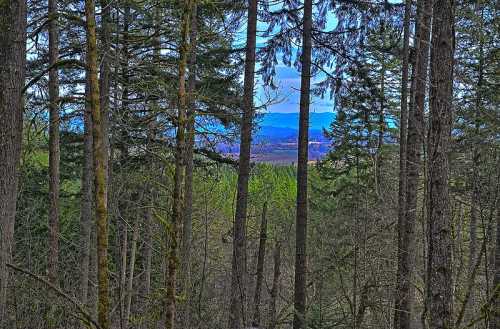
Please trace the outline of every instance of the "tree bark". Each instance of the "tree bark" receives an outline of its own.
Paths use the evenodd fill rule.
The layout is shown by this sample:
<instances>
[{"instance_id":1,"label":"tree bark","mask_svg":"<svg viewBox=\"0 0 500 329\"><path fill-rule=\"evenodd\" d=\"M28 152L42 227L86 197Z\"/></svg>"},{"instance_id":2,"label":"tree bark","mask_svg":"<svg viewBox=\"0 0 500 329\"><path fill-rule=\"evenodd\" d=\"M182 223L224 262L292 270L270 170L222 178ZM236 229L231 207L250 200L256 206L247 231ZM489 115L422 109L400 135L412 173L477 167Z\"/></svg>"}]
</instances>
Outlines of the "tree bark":
<instances>
[{"instance_id":1,"label":"tree bark","mask_svg":"<svg viewBox=\"0 0 500 329\"><path fill-rule=\"evenodd\" d=\"M406 191L406 203L404 229L402 244L401 265L401 285L400 292L402 296L400 307L400 329L410 329L413 299L414 258L413 249L415 242L415 228L417 217L417 203L420 168L421 154L424 138L424 116L425 96L429 56L429 49L430 29L432 10L432 0L423 0L418 3L419 8L417 21L415 73L414 77L415 83L414 105L411 109L408 120L406 174L407 174Z\"/></svg>"},{"instance_id":2,"label":"tree bark","mask_svg":"<svg viewBox=\"0 0 500 329\"><path fill-rule=\"evenodd\" d=\"M312 30L312 0L304 0L303 27L303 34L301 60L301 78L300 101L299 133L298 148L297 173L297 194L296 217L296 246L295 269L294 298L294 312L293 329L306 329L306 293L307 271L307 255L306 251L307 241L308 199L307 195L308 169L308 139L309 117L310 93L311 67L311 62L312 44L311 40Z\"/></svg>"},{"instance_id":3,"label":"tree bark","mask_svg":"<svg viewBox=\"0 0 500 329\"><path fill-rule=\"evenodd\" d=\"M430 122L428 142L429 160L429 198L428 203L429 219L429 283L430 329L443 329L452 327L452 292L452 279L451 252L452 248L451 233L450 204L448 186L448 175L449 171L448 158L450 146L452 119L452 92L454 45L454 25L453 2L449 0L434 0L431 51L430 109Z\"/></svg>"},{"instance_id":4,"label":"tree bark","mask_svg":"<svg viewBox=\"0 0 500 329\"><path fill-rule=\"evenodd\" d=\"M98 322L102 329L110 329L109 310L109 290L108 261L107 248L108 250L107 195L106 163L107 159L104 141L103 117L100 108L97 60L96 26L95 15L95 4L94 0L85 0L85 6L87 45L87 63L89 75L90 106L92 111L93 133L94 176L96 211L97 234L98 292Z\"/></svg>"},{"instance_id":5,"label":"tree bark","mask_svg":"<svg viewBox=\"0 0 500 329\"><path fill-rule=\"evenodd\" d=\"M190 26L190 49L188 63L189 75L187 88L188 98L187 124L186 131L186 151L185 160L186 164L185 171L185 185L183 226L181 267L182 279L182 288L184 296L184 308L182 316L183 329L191 329L191 259L192 237L193 190L193 171L194 167L193 160L193 155L195 139L196 98L196 75L197 27L197 6L195 1L193 5Z\"/></svg>"},{"instance_id":6,"label":"tree bark","mask_svg":"<svg viewBox=\"0 0 500 329\"><path fill-rule=\"evenodd\" d=\"M246 294L245 290L246 262L246 225L248 194L248 184L250 172L250 158L254 109L253 96L254 98L255 61L257 17L258 0L248 0L248 6L247 17L248 21L247 26L244 81L244 91L242 109L243 109L241 127L239 160L236 207L233 231L233 249L232 268L231 291L231 298L229 318L229 329L241 329L246 325L245 312L245 308Z\"/></svg>"},{"instance_id":7,"label":"tree bark","mask_svg":"<svg viewBox=\"0 0 500 329\"><path fill-rule=\"evenodd\" d=\"M178 95L178 107L175 162L172 219L172 224L170 228L170 235L167 259L167 265L168 277L166 291L166 329L174 329L176 316L176 287L178 255L178 228L183 220L184 208L182 187L185 181L185 164L184 160L185 152L186 107L187 99L185 81L186 69L189 52L189 34L191 18L193 6L196 0L188 0L183 3L183 7L181 27L181 39L179 47L179 56L178 79L179 84Z\"/></svg>"},{"instance_id":8,"label":"tree bark","mask_svg":"<svg viewBox=\"0 0 500 329\"><path fill-rule=\"evenodd\" d=\"M269 319L269 329L275 329L277 326L276 310L277 306L277 299L279 291L280 274L281 260L281 246L279 241L276 241L274 253L273 258L274 263L273 282L270 294Z\"/></svg>"},{"instance_id":9,"label":"tree bark","mask_svg":"<svg viewBox=\"0 0 500 329\"><path fill-rule=\"evenodd\" d=\"M491 298L493 311L490 315L490 329L500 329L500 210L497 209L496 222L496 234L495 255L494 268L493 289L493 293Z\"/></svg>"},{"instance_id":10,"label":"tree bark","mask_svg":"<svg viewBox=\"0 0 500 329\"><path fill-rule=\"evenodd\" d=\"M80 298L83 305L87 305L88 301L89 291L90 251L92 219L92 195L93 165L92 142L92 125L91 110L89 100L89 90L87 81L86 92L86 99L84 113L84 160L81 179L81 199L80 222L80 259L81 263L80 274ZM88 76L88 72L85 74Z\"/></svg>"},{"instance_id":11,"label":"tree bark","mask_svg":"<svg viewBox=\"0 0 500 329\"><path fill-rule=\"evenodd\" d=\"M261 293L263 280L264 276L264 270L266 250L267 230L267 202L264 202L262 212L259 244L257 265L256 278L256 283L254 297L254 305L253 326L259 328L261 323L260 314L261 316L260 307Z\"/></svg>"},{"instance_id":12,"label":"tree bark","mask_svg":"<svg viewBox=\"0 0 500 329\"><path fill-rule=\"evenodd\" d=\"M0 1L0 64L0 113L0 173L0 229L1 233L0 242L0 328L10 328L10 316L8 310L8 293L10 277L6 264L11 263L14 244L13 240L17 198L19 163L21 153L23 122L23 107L22 90L25 80L26 46L26 2L22 0Z\"/></svg>"},{"instance_id":13,"label":"tree bark","mask_svg":"<svg viewBox=\"0 0 500 329\"><path fill-rule=\"evenodd\" d=\"M102 116L104 154L105 177L107 183L110 179L111 169L109 165L110 149L109 133L110 91L111 81L110 76L111 70L110 66L111 58L111 9L112 5L111 0L99 0L101 8L101 49L102 57L100 63L99 86L99 94L100 108ZM107 193L106 194L106 203L107 201Z\"/></svg>"},{"instance_id":14,"label":"tree bark","mask_svg":"<svg viewBox=\"0 0 500 329\"><path fill-rule=\"evenodd\" d=\"M139 219L137 219L135 224L133 233L132 238L130 255L129 268L129 273L127 285L126 293L125 324L124 329L129 329L129 321L131 312L131 308L133 292L133 281L134 277L136 256L137 248L137 243L139 232Z\"/></svg>"},{"instance_id":15,"label":"tree bark","mask_svg":"<svg viewBox=\"0 0 500 329\"><path fill-rule=\"evenodd\" d=\"M58 282L59 244L59 201L60 179L60 145L59 127L60 123L59 112L59 94L58 67L53 67L49 72L49 83L48 81L49 93L49 226L48 280L57 286ZM57 14L57 0L48 0L48 16L50 19L48 28L49 32L49 65L54 66L58 59L59 55L59 36Z\"/></svg>"},{"instance_id":16,"label":"tree bark","mask_svg":"<svg viewBox=\"0 0 500 329\"><path fill-rule=\"evenodd\" d=\"M398 262L396 282L395 303L394 328L399 328L401 309L401 299L406 298L401 293L402 283L404 279L402 276L402 257L404 245L403 244L405 228L406 188L406 152L407 148L406 145L408 117L408 92L409 70L409 50L410 28L412 0L406 0L405 4L403 34L403 38L402 73L400 114L399 159L398 204L398 224L397 228L398 242L397 256Z\"/></svg>"},{"instance_id":17,"label":"tree bark","mask_svg":"<svg viewBox=\"0 0 500 329\"><path fill-rule=\"evenodd\" d=\"M121 249L120 258L121 262L120 267L120 284L119 289L120 299L119 297L120 303L120 325L121 329L125 329L125 305L127 273L127 267L128 245L128 226L126 222L122 220L119 226L122 232L121 235ZM125 208L120 207L122 212Z\"/></svg>"}]
</instances>

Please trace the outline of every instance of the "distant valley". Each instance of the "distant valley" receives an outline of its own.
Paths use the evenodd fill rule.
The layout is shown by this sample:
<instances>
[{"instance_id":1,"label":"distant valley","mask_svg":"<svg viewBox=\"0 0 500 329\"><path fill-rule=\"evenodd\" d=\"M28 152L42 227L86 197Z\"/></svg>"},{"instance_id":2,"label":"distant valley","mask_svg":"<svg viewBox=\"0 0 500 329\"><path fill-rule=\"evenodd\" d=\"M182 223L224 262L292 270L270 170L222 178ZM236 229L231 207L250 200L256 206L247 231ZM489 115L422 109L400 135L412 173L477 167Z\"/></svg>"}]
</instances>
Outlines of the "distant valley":
<instances>
[{"instance_id":1,"label":"distant valley","mask_svg":"<svg viewBox=\"0 0 500 329\"><path fill-rule=\"evenodd\" d=\"M256 121L258 126L254 133L252 151L252 161L257 162L267 162L279 164L287 164L296 162L297 156L298 125L299 117L299 113L266 113L258 117ZM334 113L328 112L312 113L310 115L309 144L309 160L313 161L321 158L328 152L330 141L324 137L323 129L327 129L334 118ZM238 157L239 145L220 145L220 151L231 157Z\"/></svg>"}]
</instances>

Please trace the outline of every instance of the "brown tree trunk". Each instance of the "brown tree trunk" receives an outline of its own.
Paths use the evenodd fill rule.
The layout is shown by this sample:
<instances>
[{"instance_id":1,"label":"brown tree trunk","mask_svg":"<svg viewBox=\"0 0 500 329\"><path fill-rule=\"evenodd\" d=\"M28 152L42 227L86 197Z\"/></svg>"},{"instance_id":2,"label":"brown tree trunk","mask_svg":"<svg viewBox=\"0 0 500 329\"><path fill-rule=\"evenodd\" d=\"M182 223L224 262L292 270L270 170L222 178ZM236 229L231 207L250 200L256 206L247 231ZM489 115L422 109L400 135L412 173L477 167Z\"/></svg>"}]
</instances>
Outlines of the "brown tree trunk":
<instances>
[{"instance_id":1,"label":"brown tree trunk","mask_svg":"<svg viewBox=\"0 0 500 329\"><path fill-rule=\"evenodd\" d=\"M273 255L274 261L274 265L273 282L270 294L269 317L269 329L275 329L277 326L276 310L277 306L277 299L279 291L280 274L281 260L281 246L279 241L276 241L275 245L274 256Z\"/></svg>"},{"instance_id":2,"label":"brown tree trunk","mask_svg":"<svg viewBox=\"0 0 500 329\"><path fill-rule=\"evenodd\" d=\"M90 106L92 111L93 137L94 171L95 198L96 206L97 242L98 284L98 322L102 329L110 329L109 310L109 293L108 260L107 252L108 246L108 226L107 219L108 215L107 206L107 194L106 163L107 159L104 141L103 117L100 108L98 76L97 59L96 25L95 16L95 4L94 0L85 0L85 6L87 45L87 64L89 75Z\"/></svg>"},{"instance_id":3,"label":"brown tree trunk","mask_svg":"<svg viewBox=\"0 0 500 329\"><path fill-rule=\"evenodd\" d=\"M401 97L399 149L399 161L398 216L398 224L397 228L398 242L397 256L398 260L397 270L395 298L394 328L399 329L401 309L401 299L405 297L401 293L401 286L404 279L401 277L403 272L402 268L403 240L405 229L404 225L405 221L406 195L406 151L406 147L408 112L408 92L409 70L409 43L412 0L406 0L405 3L403 34L402 76L401 91Z\"/></svg>"},{"instance_id":4,"label":"brown tree trunk","mask_svg":"<svg viewBox=\"0 0 500 329\"><path fill-rule=\"evenodd\" d=\"M453 303L451 253L452 248L451 233L450 204L448 186L448 175L449 171L448 158L450 146L452 119L452 93L453 71L454 41L454 25L453 2L448 0L435 0L433 17L431 51L430 107L430 122L428 142L429 160L429 198L428 203L429 219L429 291L430 329L443 329L452 327L452 307Z\"/></svg>"},{"instance_id":5,"label":"brown tree trunk","mask_svg":"<svg viewBox=\"0 0 500 329\"><path fill-rule=\"evenodd\" d=\"M254 297L254 302L253 327L260 327L261 322L260 315L261 315L260 308L261 293L263 280L264 276L264 267L266 250L267 230L267 202L264 202L262 212L259 244L257 265L256 278L256 283Z\"/></svg>"},{"instance_id":6,"label":"brown tree trunk","mask_svg":"<svg viewBox=\"0 0 500 329\"><path fill-rule=\"evenodd\" d=\"M93 165L92 142L92 125L91 110L89 100L89 90L87 81L86 92L86 100L84 112L84 160L81 179L81 199L80 222L80 259L81 263L80 268L80 298L83 305L87 305L88 301L89 291L90 251L91 240L92 214L92 195ZM88 72L85 74L88 76Z\"/></svg>"},{"instance_id":7,"label":"brown tree trunk","mask_svg":"<svg viewBox=\"0 0 500 329\"><path fill-rule=\"evenodd\" d=\"M497 209L496 222L496 234L495 255L494 268L493 289L493 293L491 299L492 310L492 314L490 314L490 329L500 329L500 210Z\"/></svg>"},{"instance_id":8,"label":"brown tree trunk","mask_svg":"<svg viewBox=\"0 0 500 329\"><path fill-rule=\"evenodd\" d=\"M475 105L474 110L475 140L473 144L472 157L472 188L470 222L469 231L470 235L469 256L469 276L474 280L476 279L472 275L477 257L477 223L479 216L479 212L481 199L480 198L481 192L479 169L481 157L480 148L480 116L482 108L482 93L484 73L484 48L482 38L479 41L479 55L477 71L478 77L477 85L475 89ZM467 319L472 320L474 316L476 299L475 289L471 290L470 298L467 302L468 310ZM479 3L475 3L475 9L476 15L480 16L480 28L482 28L484 16L483 11L480 7ZM471 329L477 328L474 324ZM475 288L475 281L472 286Z\"/></svg>"},{"instance_id":9,"label":"brown tree trunk","mask_svg":"<svg viewBox=\"0 0 500 329\"><path fill-rule=\"evenodd\" d=\"M402 242L401 263L401 285L400 292L401 296L400 313L400 329L410 329L412 311L414 267L415 260L413 249L415 242L415 228L417 217L417 202L420 168L421 154L424 138L424 117L425 95L427 81L428 61L431 17L432 13L432 0L423 0L418 2L419 9L418 11L416 39L415 80L415 97L408 120L406 174L407 174L406 191L406 204L404 230Z\"/></svg>"},{"instance_id":10,"label":"brown tree trunk","mask_svg":"<svg viewBox=\"0 0 500 329\"><path fill-rule=\"evenodd\" d=\"M121 234L121 251L120 258L121 262L120 267L120 282L119 291L120 299L119 297L120 303L120 325L121 329L125 328L125 307L126 287L127 269L126 271L127 266L128 246L128 226L125 221L121 221L120 225L122 233ZM120 207L122 212L124 212L124 208Z\"/></svg>"},{"instance_id":11,"label":"brown tree trunk","mask_svg":"<svg viewBox=\"0 0 500 329\"><path fill-rule=\"evenodd\" d=\"M59 168L60 162L59 127L59 92L58 69L55 67L49 71L49 170L49 242L48 265L48 278L51 283L58 284L59 240L59 208L60 172ZM48 0L48 17L51 18L49 22L49 65L52 66L57 62L59 54L59 36L57 14L57 0Z\"/></svg>"},{"instance_id":12,"label":"brown tree trunk","mask_svg":"<svg viewBox=\"0 0 500 329\"><path fill-rule=\"evenodd\" d=\"M232 268L231 291L231 299L229 317L229 329L241 329L246 325L245 312L245 304L246 296L245 287L246 265L246 225L248 193L248 184L250 172L250 158L254 109L253 99L254 95L255 61L257 16L258 0L248 0L248 17L246 43L243 102L242 107L243 112L242 115L239 160L236 206L233 233L233 249Z\"/></svg>"},{"instance_id":13,"label":"brown tree trunk","mask_svg":"<svg viewBox=\"0 0 500 329\"><path fill-rule=\"evenodd\" d=\"M311 68L311 60L312 44L311 40L312 30L312 0L304 0L303 27L303 34L301 60L300 116L299 121L298 157L297 164L297 194L296 217L296 247L295 270L294 297L294 312L293 329L306 329L306 293L307 271L307 255L306 250L308 207L307 187L308 177L308 140L309 118L310 92Z\"/></svg>"},{"instance_id":14,"label":"brown tree trunk","mask_svg":"<svg viewBox=\"0 0 500 329\"><path fill-rule=\"evenodd\" d=\"M8 307L9 274L6 265L11 262L14 245L14 229L18 180L18 172L22 141L23 119L23 108L22 89L24 85L25 77L26 49L26 2L22 0L0 1L0 146L0 194L0 229L1 233L0 240L0 328L11 328Z\"/></svg>"},{"instance_id":15,"label":"brown tree trunk","mask_svg":"<svg viewBox=\"0 0 500 329\"><path fill-rule=\"evenodd\" d=\"M14 249L14 226L16 209L18 178L18 169L21 150L23 110L22 88L24 84L25 72L25 62L26 50L25 46L26 18L26 5L24 1L7 1L0 4L0 63L0 122L0 184L0 230L1 234L0 241L0 328L10 328L11 315L8 311L9 274L6 264L11 262Z\"/></svg>"},{"instance_id":16,"label":"brown tree trunk","mask_svg":"<svg viewBox=\"0 0 500 329\"><path fill-rule=\"evenodd\" d=\"M193 171L194 167L193 160L193 155L195 139L196 96L196 67L197 23L197 7L196 2L193 5L190 27L190 50L188 62L189 75L187 88L188 98L187 124L186 131L186 151L185 160L186 164L185 173L184 215L183 221L182 252L181 263L182 283L182 288L184 296L184 308L182 316L183 329L191 329L191 256L192 234L193 193Z\"/></svg>"},{"instance_id":17,"label":"brown tree trunk","mask_svg":"<svg viewBox=\"0 0 500 329\"><path fill-rule=\"evenodd\" d=\"M129 325L129 321L131 312L131 308L133 292L133 281L134 277L136 256L137 248L137 243L139 232L139 219L137 219L135 224L133 233L132 238L130 255L129 268L129 273L126 292L125 315L125 324L123 329L128 329Z\"/></svg>"},{"instance_id":18,"label":"brown tree trunk","mask_svg":"<svg viewBox=\"0 0 500 329\"><path fill-rule=\"evenodd\" d=\"M99 82L99 97L102 120L103 141L105 161L104 160L106 182L109 182L111 169L109 165L110 144L109 137L109 124L110 92L111 81L110 76L111 71L110 67L111 57L111 12L112 2L109 0L99 0L101 8L101 49L102 57L100 61ZM107 201L107 193L106 194L106 203Z\"/></svg>"},{"instance_id":19,"label":"brown tree trunk","mask_svg":"<svg viewBox=\"0 0 500 329\"><path fill-rule=\"evenodd\" d=\"M182 187L185 179L185 164L184 160L185 152L186 107L187 99L185 81L186 69L189 52L189 34L191 18L193 6L196 0L188 0L183 3L183 9L181 27L181 39L179 49L179 63L178 80L179 84L178 95L178 106L175 163L172 220L172 224L170 228L170 235L167 259L167 269L168 275L166 291L166 329L174 329L176 317L176 284L178 256L178 228L183 220L184 208Z\"/></svg>"}]
</instances>

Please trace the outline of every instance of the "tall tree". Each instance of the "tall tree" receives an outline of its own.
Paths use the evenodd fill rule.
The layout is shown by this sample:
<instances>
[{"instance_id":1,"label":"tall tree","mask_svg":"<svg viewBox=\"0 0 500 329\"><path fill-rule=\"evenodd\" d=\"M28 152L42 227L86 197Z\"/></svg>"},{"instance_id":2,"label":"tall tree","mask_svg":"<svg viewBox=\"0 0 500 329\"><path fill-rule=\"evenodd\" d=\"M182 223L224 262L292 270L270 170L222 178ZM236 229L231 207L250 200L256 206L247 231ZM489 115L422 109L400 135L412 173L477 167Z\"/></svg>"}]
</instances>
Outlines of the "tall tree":
<instances>
[{"instance_id":1,"label":"tall tree","mask_svg":"<svg viewBox=\"0 0 500 329\"><path fill-rule=\"evenodd\" d=\"M399 328L401 310L401 302L405 297L402 292L401 286L404 279L404 273L402 260L403 258L403 236L405 229L406 185L406 169L407 165L406 160L406 147L408 111L408 92L409 70L409 47L411 15L412 0L406 0L404 14L403 39L402 69L401 88L400 124L399 147L399 170L398 193L398 224L397 228L398 240L398 244L397 255L398 259L397 278L395 297L395 307L394 328Z\"/></svg>"},{"instance_id":2,"label":"tall tree","mask_svg":"<svg viewBox=\"0 0 500 329\"><path fill-rule=\"evenodd\" d=\"M105 159L104 163L106 176L105 175L106 180L109 180L110 171L109 164L110 143L109 140L109 115L111 76L110 78L111 68L110 64L111 60L111 12L112 4L110 0L99 0L101 9L101 48L101 53L99 81L99 98L100 110L102 114L103 135L104 155ZM107 192L106 194L106 204L107 202Z\"/></svg>"},{"instance_id":3,"label":"tall tree","mask_svg":"<svg viewBox=\"0 0 500 329\"><path fill-rule=\"evenodd\" d=\"M254 95L255 57L256 45L257 11L258 0L248 0L247 20L248 19L247 27L244 80L244 90L242 106L242 116L240 138L240 146L236 206L233 233L233 248L232 269L231 292L231 302L229 316L229 325L230 329L242 329L245 325L245 303L246 297L245 286L246 264L246 234L245 236L248 198L248 184L250 172L250 158L254 109L253 99Z\"/></svg>"},{"instance_id":4,"label":"tall tree","mask_svg":"<svg viewBox=\"0 0 500 329\"><path fill-rule=\"evenodd\" d=\"M296 212L296 243L294 297L294 312L293 329L306 329L306 293L307 271L307 254L306 250L307 244L308 197L307 189L308 181L308 142L310 91L312 47L312 9L313 5L312 0L304 0L303 21L301 63L300 111L299 120L298 154L297 165L297 189Z\"/></svg>"},{"instance_id":5,"label":"tall tree","mask_svg":"<svg viewBox=\"0 0 500 329\"><path fill-rule=\"evenodd\" d=\"M196 88L197 42L198 32L197 21L198 17L197 12L197 5L195 1L193 5L189 42L190 42L190 50L188 64L189 73L187 89L188 91L188 104L186 134L186 151L185 160L186 164L185 173L184 212L182 236L182 274L183 278L182 287L185 298L185 304L182 321L183 321L183 328L187 329L191 328L191 260L192 238L193 191L193 176L194 164L193 160L195 141L196 98Z\"/></svg>"},{"instance_id":6,"label":"tall tree","mask_svg":"<svg viewBox=\"0 0 500 329\"><path fill-rule=\"evenodd\" d=\"M261 295L262 286L264 277L264 266L266 251L267 229L267 201L265 201L263 205L261 218L261 222L259 244L257 264L256 273L256 282L254 296L254 300L253 304L254 308L253 321L252 325L257 328L260 327L261 319L260 305Z\"/></svg>"},{"instance_id":7,"label":"tall tree","mask_svg":"<svg viewBox=\"0 0 500 329\"><path fill-rule=\"evenodd\" d=\"M404 232L401 244L402 250L401 265L402 271L401 276L401 294L403 295L399 309L400 311L400 329L409 329L411 320L411 313L413 298L412 294L414 258L413 248L415 239L415 227L417 219L417 201L420 166L421 151L423 146L425 93L426 89L429 54L429 49L430 29L432 10L432 0L422 0L417 3L418 9L416 29L416 54L414 76L414 94L408 120L406 166L407 181L406 186Z\"/></svg>"},{"instance_id":8,"label":"tall tree","mask_svg":"<svg viewBox=\"0 0 500 329\"><path fill-rule=\"evenodd\" d=\"M59 84L58 69L56 66L59 54L59 38L58 23L57 0L49 0L48 5L49 29L49 64L52 68L49 72L49 234L48 273L49 280L57 285L59 250L59 211L60 169L59 120Z\"/></svg>"},{"instance_id":9,"label":"tall tree","mask_svg":"<svg viewBox=\"0 0 500 329\"><path fill-rule=\"evenodd\" d=\"M85 7L86 28L87 44L87 69L89 76L88 80L89 86L89 100L92 116L93 151L94 159L94 178L96 210L97 236L98 305L98 322L102 329L110 329L109 308L109 288L108 265L108 221L107 194L106 163L107 159L104 139L103 118L100 107L97 59L98 55L97 50L95 8L95 4L94 0L85 0Z\"/></svg>"},{"instance_id":10,"label":"tall tree","mask_svg":"<svg viewBox=\"0 0 500 329\"><path fill-rule=\"evenodd\" d=\"M452 119L452 95L454 48L454 9L453 1L447 0L435 0L433 10L431 49L430 91L430 121L428 139L428 194L429 245L428 250L429 291L430 329L443 329L452 327L452 302L453 294L451 256L452 247L449 190L448 184L449 166L448 159L450 147Z\"/></svg>"},{"instance_id":11,"label":"tall tree","mask_svg":"<svg viewBox=\"0 0 500 329\"><path fill-rule=\"evenodd\" d=\"M500 329L500 210L497 209L496 220L496 235L495 252L494 267L493 290L493 294L491 298L491 308L493 311L490 317L490 325L489 323L491 329Z\"/></svg>"},{"instance_id":12,"label":"tall tree","mask_svg":"<svg viewBox=\"0 0 500 329\"><path fill-rule=\"evenodd\" d=\"M166 329L175 329L176 311L176 286L178 255L178 227L182 223L184 211L183 194L183 185L185 181L185 164L184 160L185 154L186 107L187 103L186 82L186 70L189 53L189 34L193 4L197 1L195 0L182 1L181 34L179 49L178 80L178 103L176 143L175 156L175 167L173 197L172 224L170 228L169 250L168 251L167 262L168 274L166 292Z\"/></svg>"},{"instance_id":13,"label":"tall tree","mask_svg":"<svg viewBox=\"0 0 500 329\"><path fill-rule=\"evenodd\" d=\"M93 227L92 218L92 210L93 194L92 183L93 179L92 126L92 121L89 94L88 72L86 72L85 106L83 115L84 119L84 155L81 179L81 197L80 220L80 279L80 299L83 305L87 305L89 294L90 255L91 251L91 231Z\"/></svg>"},{"instance_id":14,"label":"tall tree","mask_svg":"<svg viewBox=\"0 0 500 329\"><path fill-rule=\"evenodd\" d=\"M0 260L0 329L13 327L9 324L8 303L9 274L6 264L11 263L14 243L14 227L16 211L19 163L21 151L23 124L23 104L22 93L25 77L26 49L26 1L22 0L0 1L0 146Z\"/></svg>"}]
</instances>

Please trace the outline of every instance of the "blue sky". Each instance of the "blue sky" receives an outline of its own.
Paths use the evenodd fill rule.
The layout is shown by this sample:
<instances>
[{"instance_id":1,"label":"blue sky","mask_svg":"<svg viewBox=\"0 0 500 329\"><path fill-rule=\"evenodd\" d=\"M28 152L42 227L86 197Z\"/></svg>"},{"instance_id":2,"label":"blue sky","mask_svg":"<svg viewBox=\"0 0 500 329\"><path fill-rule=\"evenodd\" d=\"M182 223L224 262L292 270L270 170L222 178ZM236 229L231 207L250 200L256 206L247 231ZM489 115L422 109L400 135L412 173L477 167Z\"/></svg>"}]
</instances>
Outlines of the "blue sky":
<instances>
[{"instance_id":1,"label":"blue sky","mask_svg":"<svg viewBox=\"0 0 500 329\"><path fill-rule=\"evenodd\" d=\"M274 91L267 91L279 100L267 107L268 112L289 113L299 112L300 80L300 73L294 68L279 64L276 68L276 82L279 90ZM310 112L333 112L333 101L327 98L323 99L314 96L311 101ZM256 103L259 104L266 100L266 92L263 87L261 82L257 80L257 98Z\"/></svg>"},{"instance_id":2,"label":"blue sky","mask_svg":"<svg viewBox=\"0 0 500 329\"><path fill-rule=\"evenodd\" d=\"M276 68L276 75L274 80L279 89L273 90L265 89L259 77L256 77L256 95L255 104L258 106L268 100L270 95L275 101L267 107L267 112L286 113L294 113L299 112L300 80L300 72L293 67L286 66L280 62ZM333 101L328 98L322 99L319 97L312 97L310 108L310 112L333 112ZM244 47L246 40L246 24L244 24L235 40L235 46ZM327 14L328 20L325 30L332 30L335 26L337 22L336 17L331 13ZM264 37L257 36L257 47L265 45L266 40ZM258 24L258 31L265 31L266 25L260 22ZM279 10L280 8L276 3L269 8L272 10ZM319 76L315 79L313 76L311 88L316 80L317 83ZM257 62L257 70L259 65Z\"/></svg>"}]
</instances>

